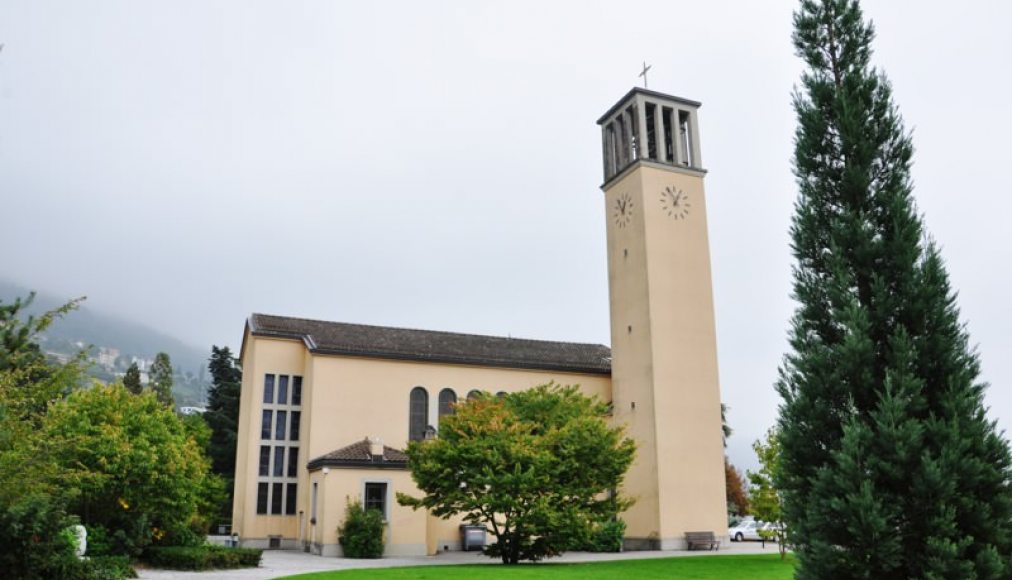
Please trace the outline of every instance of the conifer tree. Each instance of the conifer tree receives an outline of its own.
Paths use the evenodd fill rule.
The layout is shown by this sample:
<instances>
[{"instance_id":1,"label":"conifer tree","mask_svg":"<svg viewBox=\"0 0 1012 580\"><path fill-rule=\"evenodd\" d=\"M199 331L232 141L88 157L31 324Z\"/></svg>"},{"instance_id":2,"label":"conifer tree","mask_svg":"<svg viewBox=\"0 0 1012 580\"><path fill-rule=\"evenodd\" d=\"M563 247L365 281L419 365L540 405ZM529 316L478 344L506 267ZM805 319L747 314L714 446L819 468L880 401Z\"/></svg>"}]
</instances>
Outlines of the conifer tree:
<instances>
[{"instance_id":1,"label":"conifer tree","mask_svg":"<svg viewBox=\"0 0 1012 580\"><path fill-rule=\"evenodd\" d=\"M173 372L171 362L168 354L163 352L158 352L150 368L150 385L159 401L167 406L174 406L174 399L172 394L173 376Z\"/></svg>"},{"instance_id":2,"label":"conifer tree","mask_svg":"<svg viewBox=\"0 0 1012 580\"><path fill-rule=\"evenodd\" d=\"M968 342L940 254L925 234L911 196L910 166L913 149L883 74L870 66L872 31L855 0L803 0L794 17L794 47L808 67L793 100L797 116L794 165L799 191L791 234L795 258L794 297L799 304L791 323L790 346L777 387L783 399L779 420L782 453L778 484L799 561L797 578L1012 578L1012 461L1007 443L986 416L977 355Z\"/></svg>"},{"instance_id":3,"label":"conifer tree","mask_svg":"<svg viewBox=\"0 0 1012 580\"><path fill-rule=\"evenodd\" d=\"M208 409L204 417L212 431L209 452L212 462L212 470L226 479L229 496L221 507L221 515L225 516L231 514L233 487L231 483L234 479L238 421L242 374L238 361L227 346L222 347L212 346L212 353L208 364L212 379L212 384L208 394Z\"/></svg>"},{"instance_id":4,"label":"conifer tree","mask_svg":"<svg viewBox=\"0 0 1012 580\"><path fill-rule=\"evenodd\" d=\"M136 362L133 362L128 368L124 375L123 384L126 389L133 394L141 394L143 390L139 368Z\"/></svg>"}]
</instances>

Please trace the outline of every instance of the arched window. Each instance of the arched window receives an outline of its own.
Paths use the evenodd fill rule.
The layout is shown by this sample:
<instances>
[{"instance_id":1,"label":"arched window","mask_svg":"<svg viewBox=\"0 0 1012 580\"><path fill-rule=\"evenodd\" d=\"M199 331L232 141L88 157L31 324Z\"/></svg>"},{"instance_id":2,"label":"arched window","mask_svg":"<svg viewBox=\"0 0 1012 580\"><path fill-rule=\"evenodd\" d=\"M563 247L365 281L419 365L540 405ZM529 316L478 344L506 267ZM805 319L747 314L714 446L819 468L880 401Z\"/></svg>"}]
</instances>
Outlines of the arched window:
<instances>
[{"instance_id":1,"label":"arched window","mask_svg":"<svg viewBox=\"0 0 1012 580\"><path fill-rule=\"evenodd\" d=\"M476 389L473 389L468 393L467 398L469 400L473 400L479 398L481 395L481 391Z\"/></svg>"},{"instance_id":2,"label":"arched window","mask_svg":"<svg viewBox=\"0 0 1012 580\"><path fill-rule=\"evenodd\" d=\"M498 398L502 398L506 396L508 394L504 391L500 391L496 393L496 397Z\"/></svg>"},{"instance_id":3,"label":"arched window","mask_svg":"<svg viewBox=\"0 0 1012 580\"><path fill-rule=\"evenodd\" d=\"M428 392L422 387L419 386L412 389L410 394L409 413L409 440L424 440L428 421Z\"/></svg>"},{"instance_id":4,"label":"arched window","mask_svg":"<svg viewBox=\"0 0 1012 580\"><path fill-rule=\"evenodd\" d=\"M438 405L439 403L438 414L440 418L446 415L450 415L454 413L453 406L457 401L456 393L452 390L447 388L440 391Z\"/></svg>"}]
</instances>

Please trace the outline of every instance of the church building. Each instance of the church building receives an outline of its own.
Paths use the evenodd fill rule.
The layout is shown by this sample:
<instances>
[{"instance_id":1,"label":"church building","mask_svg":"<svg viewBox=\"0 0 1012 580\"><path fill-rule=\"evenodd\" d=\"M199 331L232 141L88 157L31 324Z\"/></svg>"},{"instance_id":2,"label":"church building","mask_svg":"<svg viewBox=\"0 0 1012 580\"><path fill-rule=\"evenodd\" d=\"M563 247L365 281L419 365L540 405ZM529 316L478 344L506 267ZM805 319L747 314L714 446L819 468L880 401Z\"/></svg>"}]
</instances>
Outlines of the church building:
<instances>
[{"instance_id":1,"label":"church building","mask_svg":"<svg viewBox=\"0 0 1012 580\"><path fill-rule=\"evenodd\" d=\"M341 555L337 534L348 499L356 499L386 516L386 555L421 555L461 549L460 519L445 520L396 504L396 492L418 496L403 451L409 441L438 436L440 419L453 411L453 404L478 392L513 392L546 383L578 384L583 392L613 404L612 422L624 426L639 450L621 491L636 503L620 517L627 523L625 549L684 550L686 531L711 531L726 541L727 529L720 401L703 168L699 145L698 102L634 87L598 120L602 133L612 347L604 346L373 326L254 314L246 321L240 358L243 367L232 527L244 546L305 550L327 556Z\"/></svg>"}]
</instances>

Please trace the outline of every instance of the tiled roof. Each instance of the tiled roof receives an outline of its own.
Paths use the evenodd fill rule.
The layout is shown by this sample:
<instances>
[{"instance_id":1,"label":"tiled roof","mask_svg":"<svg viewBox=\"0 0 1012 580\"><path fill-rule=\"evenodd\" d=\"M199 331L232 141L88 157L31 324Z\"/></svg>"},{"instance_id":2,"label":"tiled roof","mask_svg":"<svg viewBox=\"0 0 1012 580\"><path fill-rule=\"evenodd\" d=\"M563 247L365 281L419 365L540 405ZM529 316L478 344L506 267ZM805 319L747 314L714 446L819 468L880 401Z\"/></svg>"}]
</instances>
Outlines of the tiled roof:
<instances>
[{"instance_id":1,"label":"tiled roof","mask_svg":"<svg viewBox=\"0 0 1012 580\"><path fill-rule=\"evenodd\" d=\"M606 375L611 373L611 352L608 347L596 344L559 342L375 326L314 320L259 314L253 314L248 321L253 335L300 339L314 353L347 355L446 363L547 370Z\"/></svg>"},{"instance_id":2,"label":"tiled roof","mask_svg":"<svg viewBox=\"0 0 1012 580\"><path fill-rule=\"evenodd\" d=\"M311 460L308 464L308 469L313 470L324 467L365 468L396 469L406 469L408 460L407 456L403 451L384 445L382 458L376 458L371 455L371 446L368 438L362 440Z\"/></svg>"}]
</instances>

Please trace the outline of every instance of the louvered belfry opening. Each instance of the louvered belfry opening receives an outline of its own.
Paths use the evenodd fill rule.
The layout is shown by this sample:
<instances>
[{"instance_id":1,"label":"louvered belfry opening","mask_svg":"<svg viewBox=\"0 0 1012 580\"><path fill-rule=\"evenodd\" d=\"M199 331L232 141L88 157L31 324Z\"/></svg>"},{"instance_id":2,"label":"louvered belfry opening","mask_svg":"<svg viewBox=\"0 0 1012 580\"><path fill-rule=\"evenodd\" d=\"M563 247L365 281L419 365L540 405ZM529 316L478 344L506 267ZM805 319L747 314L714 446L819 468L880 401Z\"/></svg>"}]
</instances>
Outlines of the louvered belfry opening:
<instances>
[{"instance_id":1,"label":"louvered belfry opening","mask_svg":"<svg viewBox=\"0 0 1012 580\"><path fill-rule=\"evenodd\" d=\"M697 113L700 103L644 89L635 88L631 91L597 122L601 126L605 182L609 181L638 160L696 169L701 169L697 121Z\"/></svg>"}]
</instances>

